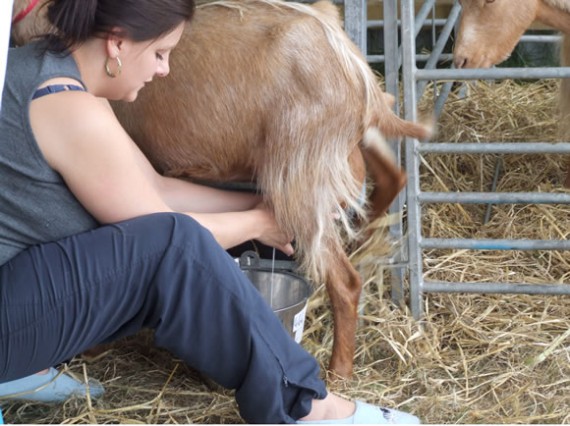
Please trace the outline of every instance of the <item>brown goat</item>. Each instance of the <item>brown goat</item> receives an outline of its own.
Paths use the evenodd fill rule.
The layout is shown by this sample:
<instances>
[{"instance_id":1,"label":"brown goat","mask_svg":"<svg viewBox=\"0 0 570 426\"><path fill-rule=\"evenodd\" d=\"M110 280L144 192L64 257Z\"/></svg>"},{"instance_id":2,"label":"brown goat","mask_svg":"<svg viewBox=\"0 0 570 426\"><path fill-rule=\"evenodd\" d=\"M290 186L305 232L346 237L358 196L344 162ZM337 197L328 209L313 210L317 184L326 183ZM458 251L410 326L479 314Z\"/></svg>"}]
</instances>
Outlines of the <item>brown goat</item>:
<instances>
[{"instance_id":1,"label":"brown goat","mask_svg":"<svg viewBox=\"0 0 570 426\"><path fill-rule=\"evenodd\" d=\"M462 12L456 41L454 49L454 63L457 68L487 68L499 63L508 58L525 32L534 21L539 21L562 32L564 37L561 52L561 63L565 66L570 66L570 0L461 0ZM561 137L566 141L570 136L570 79L563 79L560 91L560 129ZM564 184L565 188L570 188L570 161L567 174Z\"/></svg>"},{"instance_id":2,"label":"brown goat","mask_svg":"<svg viewBox=\"0 0 570 426\"><path fill-rule=\"evenodd\" d=\"M329 368L336 375L347 377L352 374L358 303L362 287L361 278L350 262L346 252L347 244L357 239L359 224L383 214L406 182L405 174L395 162L380 133L390 137L410 136L423 139L429 137L429 130L424 126L402 120L392 112L373 72L360 52L343 31L336 7L326 0L310 5L274 0L229 0L210 3L199 6L181 41L171 55L171 74L166 79L158 79L141 91L136 102L113 105L119 120L159 172L172 176L211 182L255 182L283 229L295 236L297 259L302 271L315 283L325 282L334 316L334 342ZM373 182L370 206L363 207L361 195L367 172Z\"/></svg>"}]
</instances>

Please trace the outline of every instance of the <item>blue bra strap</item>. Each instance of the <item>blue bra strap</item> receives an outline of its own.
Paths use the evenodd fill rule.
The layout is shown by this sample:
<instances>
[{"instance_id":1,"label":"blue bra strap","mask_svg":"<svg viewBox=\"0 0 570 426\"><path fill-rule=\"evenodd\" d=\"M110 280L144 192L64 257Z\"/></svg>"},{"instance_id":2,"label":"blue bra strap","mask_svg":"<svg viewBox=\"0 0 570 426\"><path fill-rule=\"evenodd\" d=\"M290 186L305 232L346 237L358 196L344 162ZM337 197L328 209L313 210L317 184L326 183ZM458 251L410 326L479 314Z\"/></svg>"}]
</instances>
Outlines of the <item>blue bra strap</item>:
<instances>
[{"instance_id":1,"label":"blue bra strap","mask_svg":"<svg viewBox=\"0 0 570 426\"><path fill-rule=\"evenodd\" d=\"M63 91L86 91L83 87L77 85L67 84L57 84L55 85L50 85L40 89L36 90L33 95L32 100L53 93L57 93Z\"/></svg>"}]
</instances>

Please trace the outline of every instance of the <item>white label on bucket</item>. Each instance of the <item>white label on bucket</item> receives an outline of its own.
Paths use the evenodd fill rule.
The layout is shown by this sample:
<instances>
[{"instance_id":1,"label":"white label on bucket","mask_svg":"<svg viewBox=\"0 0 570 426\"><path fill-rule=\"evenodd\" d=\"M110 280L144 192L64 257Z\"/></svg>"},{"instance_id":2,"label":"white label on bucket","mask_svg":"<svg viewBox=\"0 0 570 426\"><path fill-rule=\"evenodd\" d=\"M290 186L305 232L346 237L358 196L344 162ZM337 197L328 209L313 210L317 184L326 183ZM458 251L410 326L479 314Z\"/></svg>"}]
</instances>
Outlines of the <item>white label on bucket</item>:
<instances>
[{"instance_id":1,"label":"white label on bucket","mask_svg":"<svg viewBox=\"0 0 570 426\"><path fill-rule=\"evenodd\" d=\"M306 314L307 305L305 305L303 309L298 313L294 316L293 323L293 329L292 329L294 336L294 340L298 343L302 342L301 341L304 329L304 325Z\"/></svg>"}]
</instances>

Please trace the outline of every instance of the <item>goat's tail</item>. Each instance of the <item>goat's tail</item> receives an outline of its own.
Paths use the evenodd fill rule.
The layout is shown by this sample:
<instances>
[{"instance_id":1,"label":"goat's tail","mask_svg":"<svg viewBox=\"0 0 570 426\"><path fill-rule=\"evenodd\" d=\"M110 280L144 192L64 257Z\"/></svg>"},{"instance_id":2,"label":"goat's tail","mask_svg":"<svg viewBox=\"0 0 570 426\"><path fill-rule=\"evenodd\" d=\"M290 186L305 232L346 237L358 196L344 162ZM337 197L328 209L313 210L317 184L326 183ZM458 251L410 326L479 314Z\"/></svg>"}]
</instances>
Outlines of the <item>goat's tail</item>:
<instances>
[{"instance_id":1,"label":"goat's tail","mask_svg":"<svg viewBox=\"0 0 570 426\"><path fill-rule=\"evenodd\" d=\"M387 106L379 103L376 108L372 113L367 122L369 126L377 127L384 136L389 139L394 138L399 138L405 136L421 140L426 140L431 138L433 134L434 120L426 123L420 122L414 122L403 119L399 117Z\"/></svg>"}]
</instances>

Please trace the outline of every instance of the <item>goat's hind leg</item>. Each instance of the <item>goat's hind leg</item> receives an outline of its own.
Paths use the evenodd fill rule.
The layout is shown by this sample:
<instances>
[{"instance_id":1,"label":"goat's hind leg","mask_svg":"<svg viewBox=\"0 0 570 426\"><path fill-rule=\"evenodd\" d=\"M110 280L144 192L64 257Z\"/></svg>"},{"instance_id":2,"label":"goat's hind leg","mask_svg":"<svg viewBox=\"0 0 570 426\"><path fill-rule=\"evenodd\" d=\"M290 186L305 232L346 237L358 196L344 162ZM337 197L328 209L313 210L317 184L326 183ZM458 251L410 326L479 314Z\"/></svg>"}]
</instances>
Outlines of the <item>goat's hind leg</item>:
<instances>
[{"instance_id":1,"label":"goat's hind leg","mask_svg":"<svg viewBox=\"0 0 570 426\"><path fill-rule=\"evenodd\" d=\"M343 251L339 251L330 266L326 281L326 287L332 308L334 324L334 339L329 368L332 381L336 378L348 378L352 375L353 371L358 313L358 307L362 286L362 279L351 263L348 257Z\"/></svg>"},{"instance_id":2,"label":"goat's hind leg","mask_svg":"<svg viewBox=\"0 0 570 426\"><path fill-rule=\"evenodd\" d=\"M369 198L370 206L369 219L373 220L386 213L389 207L399 193L407 183L407 177L405 172L396 162L394 155L386 141L379 134L376 136L368 136L368 143L361 148L363 157L366 165L367 174L372 183L372 192Z\"/></svg>"}]
</instances>

